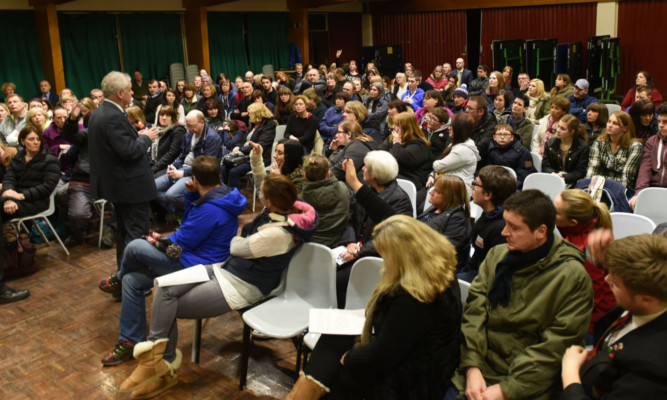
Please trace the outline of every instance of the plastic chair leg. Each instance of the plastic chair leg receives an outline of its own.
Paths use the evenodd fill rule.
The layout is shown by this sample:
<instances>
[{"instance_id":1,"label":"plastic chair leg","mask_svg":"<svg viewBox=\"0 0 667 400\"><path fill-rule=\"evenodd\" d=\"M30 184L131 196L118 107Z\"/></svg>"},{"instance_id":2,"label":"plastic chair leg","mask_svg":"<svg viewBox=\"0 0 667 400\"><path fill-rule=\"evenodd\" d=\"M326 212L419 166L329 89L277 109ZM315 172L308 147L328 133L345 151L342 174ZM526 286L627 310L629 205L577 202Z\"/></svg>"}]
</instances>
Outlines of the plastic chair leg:
<instances>
[{"instance_id":1,"label":"plastic chair leg","mask_svg":"<svg viewBox=\"0 0 667 400\"><path fill-rule=\"evenodd\" d=\"M49 218L44 217L44 219L49 227L53 233L55 237L67 255L69 256L70 254L66 247L62 241L58 234L53 227L48 219Z\"/></svg>"},{"instance_id":2,"label":"plastic chair leg","mask_svg":"<svg viewBox=\"0 0 667 400\"><path fill-rule=\"evenodd\" d=\"M202 320L197 318L194 325L193 336L192 350L191 361L192 363L199 364L200 351L201 343L201 338Z\"/></svg>"},{"instance_id":3,"label":"plastic chair leg","mask_svg":"<svg viewBox=\"0 0 667 400\"><path fill-rule=\"evenodd\" d=\"M251 330L250 326L244 323L243 340L243 346L242 353L240 361L239 375L239 390L243 390L246 385L247 375L249 356L251 344Z\"/></svg>"}]
</instances>

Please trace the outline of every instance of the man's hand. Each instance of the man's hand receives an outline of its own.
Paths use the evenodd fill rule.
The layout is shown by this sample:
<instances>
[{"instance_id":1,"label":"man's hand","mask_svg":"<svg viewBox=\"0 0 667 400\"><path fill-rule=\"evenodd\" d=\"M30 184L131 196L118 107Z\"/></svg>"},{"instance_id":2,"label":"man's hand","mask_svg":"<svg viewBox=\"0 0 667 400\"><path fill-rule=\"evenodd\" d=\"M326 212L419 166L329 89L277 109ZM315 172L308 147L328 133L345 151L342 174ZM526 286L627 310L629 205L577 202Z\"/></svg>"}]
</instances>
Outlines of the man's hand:
<instances>
[{"instance_id":1,"label":"man's hand","mask_svg":"<svg viewBox=\"0 0 667 400\"><path fill-rule=\"evenodd\" d=\"M483 400L508 400L508 398L504 393L498 383L487 388L487 390L483 392L482 397Z\"/></svg>"},{"instance_id":2,"label":"man's hand","mask_svg":"<svg viewBox=\"0 0 667 400\"><path fill-rule=\"evenodd\" d=\"M636 205L637 195L635 195L629 200L629 204L634 211Z\"/></svg>"},{"instance_id":3,"label":"man's hand","mask_svg":"<svg viewBox=\"0 0 667 400\"><path fill-rule=\"evenodd\" d=\"M564 388L573 383L581 383L579 372L587 357L587 352L582 346L572 345L565 351L562 361L562 375L561 373Z\"/></svg>"},{"instance_id":4,"label":"man's hand","mask_svg":"<svg viewBox=\"0 0 667 400\"><path fill-rule=\"evenodd\" d=\"M347 245L347 250L345 254L343 254L343 260L347 262L355 259L358 258L360 249L361 247L356 243L351 243Z\"/></svg>"},{"instance_id":5,"label":"man's hand","mask_svg":"<svg viewBox=\"0 0 667 400\"><path fill-rule=\"evenodd\" d=\"M344 50L340 49L336 51L336 58L340 58L341 55L343 51Z\"/></svg>"},{"instance_id":6,"label":"man's hand","mask_svg":"<svg viewBox=\"0 0 667 400\"><path fill-rule=\"evenodd\" d=\"M299 141L299 140L296 136L292 135L290 135L289 138L291 140Z\"/></svg>"},{"instance_id":7,"label":"man's hand","mask_svg":"<svg viewBox=\"0 0 667 400\"><path fill-rule=\"evenodd\" d=\"M608 229L600 229L593 231L589 234L588 239L587 254L590 261L597 265L604 266L605 253L609 245L614 241L613 232Z\"/></svg>"},{"instance_id":8,"label":"man's hand","mask_svg":"<svg viewBox=\"0 0 667 400\"><path fill-rule=\"evenodd\" d=\"M138 132L139 135L147 135L150 139L152 141L156 139L158 137L159 133L157 127L150 127L152 128L147 128L143 129Z\"/></svg>"},{"instance_id":9,"label":"man's hand","mask_svg":"<svg viewBox=\"0 0 667 400\"><path fill-rule=\"evenodd\" d=\"M185 183L185 188L189 193L193 193L197 191L198 190L197 185L194 180L190 180Z\"/></svg>"},{"instance_id":10,"label":"man's hand","mask_svg":"<svg viewBox=\"0 0 667 400\"><path fill-rule=\"evenodd\" d=\"M73 121L77 121L80 114L80 103L76 103L73 107L70 113L70 119Z\"/></svg>"},{"instance_id":11,"label":"man's hand","mask_svg":"<svg viewBox=\"0 0 667 400\"><path fill-rule=\"evenodd\" d=\"M172 169L167 171L169 178L174 179L178 179L183 178L184 174L185 173L181 170Z\"/></svg>"},{"instance_id":12,"label":"man's hand","mask_svg":"<svg viewBox=\"0 0 667 400\"><path fill-rule=\"evenodd\" d=\"M475 367L469 367L466 371L466 387L465 394L469 400L484 400L483 394L487 389L485 380L484 379L479 368Z\"/></svg>"},{"instance_id":13,"label":"man's hand","mask_svg":"<svg viewBox=\"0 0 667 400\"><path fill-rule=\"evenodd\" d=\"M23 199L23 195L11 189L9 189L3 193L2 194L3 197L7 197L18 200L22 200Z\"/></svg>"},{"instance_id":14,"label":"man's hand","mask_svg":"<svg viewBox=\"0 0 667 400\"><path fill-rule=\"evenodd\" d=\"M351 159L347 159L343 161L342 166L345 172L346 181L351 188L355 193L363 186L358 179L354 163Z\"/></svg>"}]
</instances>

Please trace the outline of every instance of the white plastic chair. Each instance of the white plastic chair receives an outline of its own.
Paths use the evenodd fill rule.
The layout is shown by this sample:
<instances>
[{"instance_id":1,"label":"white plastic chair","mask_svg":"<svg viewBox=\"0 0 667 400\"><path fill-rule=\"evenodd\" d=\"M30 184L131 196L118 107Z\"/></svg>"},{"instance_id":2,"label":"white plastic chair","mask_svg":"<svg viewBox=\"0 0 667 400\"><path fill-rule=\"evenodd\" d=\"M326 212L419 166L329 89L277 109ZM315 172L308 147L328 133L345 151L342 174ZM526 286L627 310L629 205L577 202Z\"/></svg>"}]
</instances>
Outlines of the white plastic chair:
<instances>
[{"instance_id":1,"label":"white plastic chair","mask_svg":"<svg viewBox=\"0 0 667 400\"><path fill-rule=\"evenodd\" d=\"M255 330L260 334L275 338L292 338L297 349L297 371L300 367L302 335L309 325L309 313L311 308L336 308L336 268L335 257L330 249L322 245L311 243L305 243L293 256L289 264L284 292L278 296L263 303L244 313L242 317L244 322L243 343L243 352L240 361L240 374L239 389L242 390L246 383L248 362L251 343L251 330Z\"/></svg>"},{"instance_id":2,"label":"white plastic chair","mask_svg":"<svg viewBox=\"0 0 667 400\"><path fill-rule=\"evenodd\" d=\"M276 143L284 138L284 134L286 129L286 125L278 125L276 128L276 132L274 140L274 143Z\"/></svg>"},{"instance_id":3,"label":"white plastic chair","mask_svg":"<svg viewBox=\"0 0 667 400\"><path fill-rule=\"evenodd\" d=\"M532 152L530 153L533 161L533 165L538 172L541 172L542 161L542 157L539 154Z\"/></svg>"},{"instance_id":4,"label":"white plastic chair","mask_svg":"<svg viewBox=\"0 0 667 400\"><path fill-rule=\"evenodd\" d=\"M469 289L471 284L463 280L459 279L458 281L460 288L460 294L461 302L464 309L468 297Z\"/></svg>"},{"instance_id":5,"label":"white plastic chair","mask_svg":"<svg viewBox=\"0 0 667 400\"><path fill-rule=\"evenodd\" d=\"M432 187L431 188L427 188L425 201L424 204L422 212L425 212L428 208L432 206L429 200L430 200L431 195L430 194Z\"/></svg>"},{"instance_id":6,"label":"white plastic chair","mask_svg":"<svg viewBox=\"0 0 667 400\"><path fill-rule=\"evenodd\" d=\"M66 247L48 219L55 211L55 191L51 193L49 200L49 205L47 209L34 215L22 217L14 218L9 221L17 231L19 234L22 227L26 232L30 232L25 225L25 221L33 221L43 239L48 246L50 246L50 242L47 238L37 222L38 218L44 220L59 243L66 254L69 256L70 254Z\"/></svg>"},{"instance_id":7,"label":"white plastic chair","mask_svg":"<svg viewBox=\"0 0 667 400\"><path fill-rule=\"evenodd\" d=\"M642 215L619 212L610 213L612 221L614 238L617 240L625 237L643 234L651 234L656 226L652 220Z\"/></svg>"},{"instance_id":8,"label":"white plastic chair","mask_svg":"<svg viewBox=\"0 0 667 400\"><path fill-rule=\"evenodd\" d=\"M510 172L510 173L514 178L515 182L518 182L516 171L509 167L505 166L499 166L505 169Z\"/></svg>"},{"instance_id":9,"label":"white plastic chair","mask_svg":"<svg viewBox=\"0 0 667 400\"><path fill-rule=\"evenodd\" d=\"M477 220L481 217L483 213L483 209L478 205L471 201L470 204L470 215L473 219Z\"/></svg>"},{"instance_id":10,"label":"white plastic chair","mask_svg":"<svg viewBox=\"0 0 667 400\"><path fill-rule=\"evenodd\" d=\"M558 176L546 173L532 173L525 178L523 186L523 190L532 189L536 189L541 191L547 195L553 200L567 187L564 180Z\"/></svg>"},{"instance_id":11,"label":"white plastic chair","mask_svg":"<svg viewBox=\"0 0 667 400\"><path fill-rule=\"evenodd\" d=\"M346 295L345 309L350 310L361 309L365 309L368 301L374 289L381 278L381 269L383 266L383 259L378 257L364 257L355 262L351 269ZM307 333L304 338L304 345L312 350L315 346L321 335L317 333Z\"/></svg>"},{"instance_id":12,"label":"white plastic chair","mask_svg":"<svg viewBox=\"0 0 667 400\"><path fill-rule=\"evenodd\" d=\"M409 197L411 201L413 210L413 217L416 218L417 216L416 199L417 201L417 190L415 186L411 181L403 179L396 179L397 183L399 187L404 190Z\"/></svg>"},{"instance_id":13,"label":"white plastic chair","mask_svg":"<svg viewBox=\"0 0 667 400\"><path fill-rule=\"evenodd\" d=\"M606 103L605 106L607 107L609 114L610 114L616 111L622 111L621 105L615 104Z\"/></svg>"},{"instance_id":14,"label":"white plastic chair","mask_svg":"<svg viewBox=\"0 0 667 400\"><path fill-rule=\"evenodd\" d=\"M531 144L532 144L534 140L538 133L539 128L539 124L535 124L534 127L533 132L531 138Z\"/></svg>"},{"instance_id":15,"label":"white plastic chair","mask_svg":"<svg viewBox=\"0 0 667 400\"><path fill-rule=\"evenodd\" d=\"M667 188L651 187L653 188L646 188L640 191L637 197L634 213L640 215L647 217L653 221L656 225L656 226L667 221Z\"/></svg>"}]
</instances>

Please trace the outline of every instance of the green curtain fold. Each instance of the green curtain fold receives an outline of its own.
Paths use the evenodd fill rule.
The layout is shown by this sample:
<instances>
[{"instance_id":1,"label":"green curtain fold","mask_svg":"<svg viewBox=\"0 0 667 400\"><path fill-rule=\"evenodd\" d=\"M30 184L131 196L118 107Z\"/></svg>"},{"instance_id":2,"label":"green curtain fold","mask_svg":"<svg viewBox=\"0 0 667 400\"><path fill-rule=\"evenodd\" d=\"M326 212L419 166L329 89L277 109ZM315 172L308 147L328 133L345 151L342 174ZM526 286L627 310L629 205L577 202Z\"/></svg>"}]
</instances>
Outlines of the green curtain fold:
<instances>
[{"instance_id":1,"label":"green curtain fold","mask_svg":"<svg viewBox=\"0 0 667 400\"><path fill-rule=\"evenodd\" d=\"M102 78L109 72L113 70L120 70L120 66L114 16L106 14L59 14L60 35L66 84L80 98L87 96L92 88L99 88Z\"/></svg>"},{"instance_id":2,"label":"green curtain fold","mask_svg":"<svg viewBox=\"0 0 667 400\"><path fill-rule=\"evenodd\" d=\"M26 102L34 95L39 92L39 82L44 79L44 73L36 30L34 11L3 11L2 25L3 39L0 61L0 85L5 82L12 82L17 86L16 93L22 96ZM0 97L4 99L4 94L0 92Z\"/></svg>"},{"instance_id":3,"label":"green curtain fold","mask_svg":"<svg viewBox=\"0 0 667 400\"><path fill-rule=\"evenodd\" d=\"M233 80L236 75L244 76L248 68L248 62L243 31L243 20L240 14L218 13L211 12L207 14L209 39L209 45L211 68L210 74L215 78L219 72L225 72Z\"/></svg>"},{"instance_id":4,"label":"green curtain fold","mask_svg":"<svg viewBox=\"0 0 667 400\"><path fill-rule=\"evenodd\" d=\"M120 14L120 24L124 70L131 76L136 69L140 71L145 79L158 79L169 78L169 65L173 63L184 63L183 44L181 32L181 18L178 14L142 13Z\"/></svg>"},{"instance_id":5,"label":"green curtain fold","mask_svg":"<svg viewBox=\"0 0 667 400\"><path fill-rule=\"evenodd\" d=\"M249 58L251 69L256 72L261 72L263 65L269 64L273 65L274 70L282 69L286 69L289 63L288 52L288 14L284 13L253 13L247 15L247 37Z\"/></svg>"}]
</instances>

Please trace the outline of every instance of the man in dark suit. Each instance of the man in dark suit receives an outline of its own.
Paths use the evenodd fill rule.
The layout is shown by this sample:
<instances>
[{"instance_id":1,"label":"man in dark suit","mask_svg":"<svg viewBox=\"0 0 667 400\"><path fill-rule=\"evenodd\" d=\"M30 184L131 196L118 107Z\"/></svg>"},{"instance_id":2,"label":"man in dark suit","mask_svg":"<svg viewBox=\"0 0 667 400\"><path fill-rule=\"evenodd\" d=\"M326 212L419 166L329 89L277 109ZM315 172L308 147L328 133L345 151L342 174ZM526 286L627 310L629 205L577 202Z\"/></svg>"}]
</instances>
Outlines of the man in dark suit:
<instances>
[{"instance_id":1,"label":"man in dark suit","mask_svg":"<svg viewBox=\"0 0 667 400\"><path fill-rule=\"evenodd\" d=\"M465 68L465 61L461 58L456 59L456 70L452 72L457 75L458 80L457 87L463 86L468 87L473 79L471 71Z\"/></svg>"},{"instance_id":2,"label":"man in dark suit","mask_svg":"<svg viewBox=\"0 0 667 400\"><path fill-rule=\"evenodd\" d=\"M129 76L120 72L112 71L103 78L101 86L105 99L90 117L88 146L90 158L91 195L97 199L105 199L113 203L117 220L116 256L118 269L122 263L124 248L131 240L147 235L149 231L149 220L150 212L149 201L157 197L157 192L146 153L152 142L158 135L157 128L145 129L136 133L123 109L132 103L132 90ZM108 292L111 286L120 284L115 275L100 282L100 289Z\"/></svg>"},{"instance_id":3,"label":"man in dark suit","mask_svg":"<svg viewBox=\"0 0 667 400\"><path fill-rule=\"evenodd\" d=\"M33 97L48 99L51 104L55 107L59 100L59 96L56 94L51 92L51 84L46 80L40 81L40 93Z\"/></svg>"}]
</instances>

